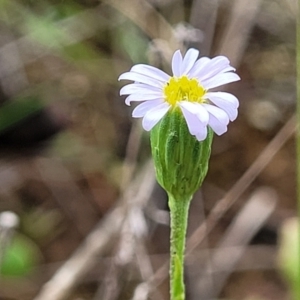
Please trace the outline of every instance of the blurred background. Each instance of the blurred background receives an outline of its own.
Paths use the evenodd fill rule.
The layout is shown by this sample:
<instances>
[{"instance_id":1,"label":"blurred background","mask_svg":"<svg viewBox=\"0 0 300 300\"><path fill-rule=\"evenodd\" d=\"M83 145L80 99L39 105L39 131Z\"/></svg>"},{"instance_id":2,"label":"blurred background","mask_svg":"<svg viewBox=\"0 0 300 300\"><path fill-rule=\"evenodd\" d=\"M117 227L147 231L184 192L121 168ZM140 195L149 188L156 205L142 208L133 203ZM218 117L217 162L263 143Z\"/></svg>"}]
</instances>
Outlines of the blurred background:
<instances>
[{"instance_id":1,"label":"blurred background","mask_svg":"<svg viewBox=\"0 0 300 300\"><path fill-rule=\"evenodd\" d=\"M141 129L140 120L131 119L132 108L125 105L118 92L123 84L117 81L118 76L137 63L148 63L169 72L172 53L179 48L184 52L190 47L198 48L203 56L227 55L242 80L222 89L237 95L240 101L239 118L229 126L229 132L214 140L209 172L201 190L194 197L190 213L186 263L187 300L231 299L236 300L289 300L292 293L282 261L288 256L281 247L287 243L283 232L293 233L290 218L296 216L295 100L296 96L295 38L297 9L296 0L78 0L1 0L0 6L0 300L57 300L61 299L124 300L168 299L169 218L166 195L155 181L150 155L149 135Z\"/></svg>"}]
</instances>

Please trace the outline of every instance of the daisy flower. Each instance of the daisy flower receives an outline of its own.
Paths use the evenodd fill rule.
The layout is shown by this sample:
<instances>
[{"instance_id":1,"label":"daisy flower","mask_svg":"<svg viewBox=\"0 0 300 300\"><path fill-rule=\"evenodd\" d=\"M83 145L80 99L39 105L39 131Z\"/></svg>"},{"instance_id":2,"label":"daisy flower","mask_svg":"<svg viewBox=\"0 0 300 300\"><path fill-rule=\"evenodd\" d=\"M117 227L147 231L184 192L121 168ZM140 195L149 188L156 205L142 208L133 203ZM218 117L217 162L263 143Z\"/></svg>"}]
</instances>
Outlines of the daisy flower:
<instances>
[{"instance_id":1,"label":"daisy flower","mask_svg":"<svg viewBox=\"0 0 300 300\"><path fill-rule=\"evenodd\" d=\"M132 67L131 70L120 75L119 80L129 80L134 82L123 87L120 91L120 95L128 95L125 102L128 106L134 101L144 101L132 111L132 116L136 118L143 118L142 125L145 130L149 131L170 111L176 109L180 109L186 121L190 134L196 137L197 141L203 141L207 135L207 126L210 126L218 136L226 132L229 121L234 121L238 114L237 109L239 105L238 99L232 94L225 92L213 92L209 90L219 86L240 80L239 76L231 71L236 71L230 64L229 60L224 56L218 56L214 58L203 57L198 60L199 51L192 48L187 51L186 55L183 58L179 49L175 52L172 59L172 67L173 77L159 69L149 65L142 64L138 64Z\"/></svg>"}]
</instances>

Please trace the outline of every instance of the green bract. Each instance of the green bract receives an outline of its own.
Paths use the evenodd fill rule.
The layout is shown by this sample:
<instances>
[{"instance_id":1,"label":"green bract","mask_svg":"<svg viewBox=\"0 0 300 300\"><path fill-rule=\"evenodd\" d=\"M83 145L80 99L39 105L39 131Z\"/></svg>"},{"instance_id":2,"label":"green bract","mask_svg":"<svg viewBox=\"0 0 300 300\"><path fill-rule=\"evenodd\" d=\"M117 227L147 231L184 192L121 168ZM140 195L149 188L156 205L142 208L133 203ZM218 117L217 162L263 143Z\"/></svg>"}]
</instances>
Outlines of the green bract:
<instances>
[{"instance_id":1,"label":"green bract","mask_svg":"<svg viewBox=\"0 0 300 300\"><path fill-rule=\"evenodd\" d=\"M167 113L151 131L151 142L152 154L154 161L156 172L156 176L159 183L170 195L176 199L190 199L196 191L201 185L207 173L213 135L212 131L208 126L208 133L206 139L200 142L195 137L190 134L184 117L179 109L175 108Z\"/></svg>"}]
</instances>

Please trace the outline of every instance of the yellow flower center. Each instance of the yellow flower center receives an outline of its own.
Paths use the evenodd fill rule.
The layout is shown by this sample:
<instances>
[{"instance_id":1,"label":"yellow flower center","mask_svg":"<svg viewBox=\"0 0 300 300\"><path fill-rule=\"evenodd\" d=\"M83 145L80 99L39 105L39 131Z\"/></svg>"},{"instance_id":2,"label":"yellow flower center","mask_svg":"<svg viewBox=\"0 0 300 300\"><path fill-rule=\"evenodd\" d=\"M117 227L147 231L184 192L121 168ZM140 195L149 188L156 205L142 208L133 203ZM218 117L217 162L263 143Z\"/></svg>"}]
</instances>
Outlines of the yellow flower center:
<instances>
[{"instance_id":1,"label":"yellow flower center","mask_svg":"<svg viewBox=\"0 0 300 300\"><path fill-rule=\"evenodd\" d=\"M191 79L186 76L179 77L181 78L172 77L167 83L164 87L164 92L165 100L171 105L175 107L178 101L183 101L196 102L200 103L204 102L203 96L205 95L206 91L203 86L199 82L199 81L195 79Z\"/></svg>"}]
</instances>

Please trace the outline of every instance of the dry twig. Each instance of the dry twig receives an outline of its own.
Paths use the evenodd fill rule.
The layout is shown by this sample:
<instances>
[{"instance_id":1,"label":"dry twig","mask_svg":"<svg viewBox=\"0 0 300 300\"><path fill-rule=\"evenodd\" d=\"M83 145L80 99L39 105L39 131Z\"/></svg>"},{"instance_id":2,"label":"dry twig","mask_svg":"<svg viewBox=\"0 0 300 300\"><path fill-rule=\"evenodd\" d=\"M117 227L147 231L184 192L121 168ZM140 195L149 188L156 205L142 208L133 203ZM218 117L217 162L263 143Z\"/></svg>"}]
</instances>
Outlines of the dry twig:
<instances>
[{"instance_id":1,"label":"dry twig","mask_svg":"<svg viewBox=\"0 0 300 300\"><path fill-rule=\"evenodd\" d=\"M118 206L105 216L75 252L57 271L54 275L43 287L38 295L33 300L58 300L65 299L78 282L90 268L93 264L97 256L104 252L113 240L115 236L119 234L124 221L126 218L126 211L135 206L139 202L146 202L150 197L154 184L154 176L153 171L148 162L145 166L138 177L128 188L125 193L120 205Z\"/></svg>"},{"instance_id":2,"label":"dry twig","mask_svg":"<svg viewBox=\"0 0 300 300\"><path fill-rule=\"evenodd\" d=\"M228 277L234 270L237 263L241 258L245 251L249 242L264 224L274 210L278 197L274 190L270 188L263 187L256 190L244 206L239 212L228 228L218 246L211 253L211 261L204 268L196 287L195 295L200 295L206 299L214 299L218 297ZM224 250L225 248L237 246L230 252L226 252L226 257ZM212 281L208 283L209 273L213 273L214 275ZM221 269L223 271L216 272Z\"/></svg>"}]
</instances>

